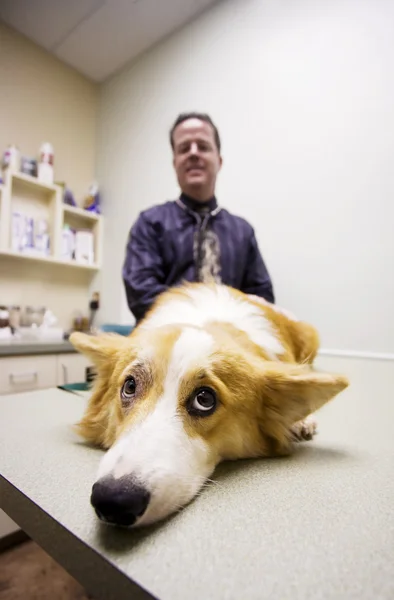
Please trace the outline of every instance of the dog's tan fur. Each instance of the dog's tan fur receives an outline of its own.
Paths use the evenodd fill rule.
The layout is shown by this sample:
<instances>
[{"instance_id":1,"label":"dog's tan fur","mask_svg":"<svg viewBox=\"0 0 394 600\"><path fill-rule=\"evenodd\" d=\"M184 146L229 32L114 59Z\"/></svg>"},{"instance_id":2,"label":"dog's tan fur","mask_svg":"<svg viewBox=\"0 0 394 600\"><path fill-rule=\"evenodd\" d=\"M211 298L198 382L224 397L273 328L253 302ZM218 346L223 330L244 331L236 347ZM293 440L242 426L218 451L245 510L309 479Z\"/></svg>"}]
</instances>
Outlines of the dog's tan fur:
<instances>
[{"instance_id":1,"label":"dog's tan fur","mask_svg":"<svg viewBox=\"0 0 394 600\"><path fill-rule=\"evenodd\" d=\"M212 446L212 452L221 459L230 459L288 453L290 449L292 426L318 409L348 385L347 378L316 373L311 367L319 346L319 338L316 329L305 322L293 321L267 305L250 300L272 324L285 349L280 362L270 361L263 349L256 346L244 332L238 330L235 324L212 322L204 328L218 340L218 351L209 373L190 373L184 388L184 396L193 387L196 376L200 377L199 383L219 389L223 408L207 419L194 421L185 415L185 425L190 435L203 436ZM170 326L159 335L151 331L145 332L137 327L128 338L111 334L104 334L94 337L73 333L70 341L96 364L98 377L86 413L78 426L79 433L89 441L105 448L110 448L127 423L142 418L160 392L160 369L164 367L171 350L181 331L180 327ZM119 392L127 367L147 344L154 342L158 359L153 375L139 401L138 410L123 412L119 399ZM155 306L172 301L172 297L186 294L189 287L171 290L163 295ZM241 296L240 292L232 290L233 295ZM182 411L182 397L178 403Z\"/></svg>"}]
</instances>

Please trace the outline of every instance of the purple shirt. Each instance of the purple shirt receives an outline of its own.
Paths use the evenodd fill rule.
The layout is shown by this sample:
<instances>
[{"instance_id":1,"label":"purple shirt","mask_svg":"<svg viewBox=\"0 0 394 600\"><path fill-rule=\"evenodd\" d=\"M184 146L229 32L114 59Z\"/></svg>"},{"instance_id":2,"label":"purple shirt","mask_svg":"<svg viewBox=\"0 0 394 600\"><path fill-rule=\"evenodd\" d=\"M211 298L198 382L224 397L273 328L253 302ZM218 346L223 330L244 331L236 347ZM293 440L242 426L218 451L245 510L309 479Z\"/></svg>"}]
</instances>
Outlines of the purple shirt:
<instances>
[{"instance_id":1,"label":"purple shirt","mask_svg":"<svg viewBox=\"0 0 394 600\"><path fill-rule=\"evenodd\" d=\"M201 216L192 209L197 207L192 200L182 195L180 201L170 201L143 211L131 229L128 241L123 269L123 278L128 304L137 321L141 319L159 294L172 286L178 285L185 281L197 281L198 277L193 249L196 230L200 227ZM274 303L274 294L270 277L259 250L253 228L246 220L218 207L214 197L208 204L210 213L207 226L218 236L220 250L220 276L222 283L247 293L259 296L270 302Z\"/></svg>"}]
</instances>

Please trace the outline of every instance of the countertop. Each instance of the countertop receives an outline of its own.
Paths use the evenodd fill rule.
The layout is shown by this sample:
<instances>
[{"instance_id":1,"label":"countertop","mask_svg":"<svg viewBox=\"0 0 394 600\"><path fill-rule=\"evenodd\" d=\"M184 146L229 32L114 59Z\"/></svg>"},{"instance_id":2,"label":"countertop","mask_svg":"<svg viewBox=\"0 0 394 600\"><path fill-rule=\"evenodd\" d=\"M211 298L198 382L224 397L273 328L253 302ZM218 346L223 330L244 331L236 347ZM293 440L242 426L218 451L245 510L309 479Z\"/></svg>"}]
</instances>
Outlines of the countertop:
<instances>
[{"instance_id":1,"label":"countertop","mask_svg":"<svg viewBox=\"0 0 394 600\"><path fill-rule=\"evenodd\" d=\"M86 398L55 389L0 398L0 506L34 539L92 593L97 600L157 598L161 600L262 600L276 598L283 600L372 600L392 600L394 596L394 363L356 359L336 359L326 357L319 360L321 367L347 374L352 386L318 413L319 433L313 442L302 444L291 458L242 461L221 465L214 477L216 484L210 486L187 508L167 521L146 529L127 531L104 526L95 517L89 503L90 490L102 452L88 447L77 438L70 427L82 416Z\"/></svg>"},{"instance_id":2,"label":"countertop","mask_svg":"<svg viewBox=\"0 0 394 600\"><path fill-rule=\"evenodd\" d=\"M15 341L0 341L0 357L12 356L31 355L56 354L77 352L76 351L69 341L54 342L26 341Z\"/></svg>"}]
</instances>

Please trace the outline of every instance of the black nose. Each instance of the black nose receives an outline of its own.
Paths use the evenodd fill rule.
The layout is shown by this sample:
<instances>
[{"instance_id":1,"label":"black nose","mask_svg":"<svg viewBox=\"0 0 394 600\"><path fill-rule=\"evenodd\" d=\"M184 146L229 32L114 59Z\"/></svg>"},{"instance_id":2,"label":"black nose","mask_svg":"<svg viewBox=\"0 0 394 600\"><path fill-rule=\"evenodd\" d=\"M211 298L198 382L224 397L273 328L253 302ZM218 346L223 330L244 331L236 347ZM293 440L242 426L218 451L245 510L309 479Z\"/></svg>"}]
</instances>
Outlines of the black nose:
<instances>
[{"instance_id":1,"label":"black nose","mask_svg":"<svg viewBox=\"0 0 394 600\"><path fill-rule=\"evenodd\" d=\"M109 477L100 480L93 485L91 497L91 503L95 510L98 517L102 520L109 523L122 526L130 526L134 524L138 518L145 512L150 500L150 493L143 487L127 477L123 477L119 479Z\"/></svg>"}]
</instances>

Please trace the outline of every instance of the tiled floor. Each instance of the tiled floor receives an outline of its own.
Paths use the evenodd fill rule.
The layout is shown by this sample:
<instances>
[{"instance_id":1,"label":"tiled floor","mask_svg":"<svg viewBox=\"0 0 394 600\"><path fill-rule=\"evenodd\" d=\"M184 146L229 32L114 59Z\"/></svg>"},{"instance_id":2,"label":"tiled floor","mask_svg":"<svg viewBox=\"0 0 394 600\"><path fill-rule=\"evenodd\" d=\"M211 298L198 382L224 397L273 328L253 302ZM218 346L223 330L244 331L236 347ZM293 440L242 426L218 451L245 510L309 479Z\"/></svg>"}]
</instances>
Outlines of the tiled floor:
<instances>
[{"instance_id":1,"label":"tiled floor","mask_svg":"<svg viewBox=\"0 0 394 600\"><path fill-rule=\"evenodd\" d=\"M33 541L28 541L0 554L0 600L87 600L91 598L78 583L61 567L55 562L37 545Z\"/></svg>"}]
</instances>

